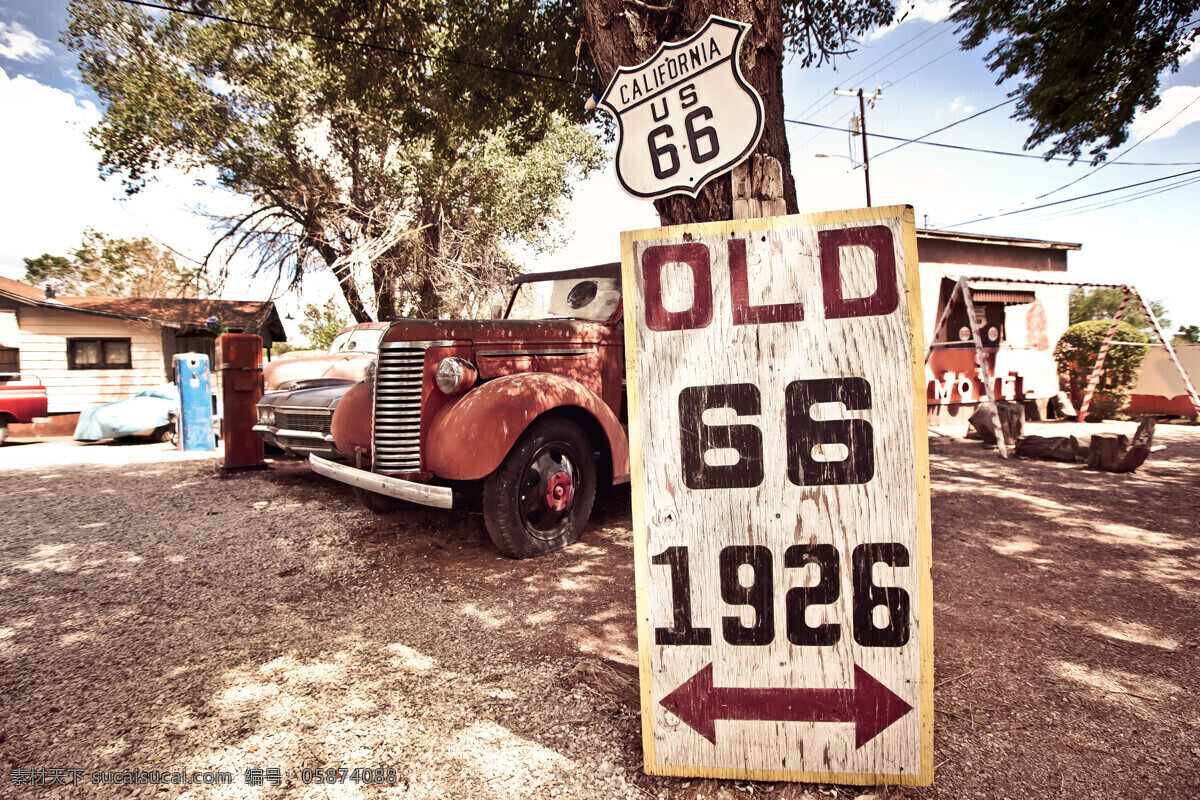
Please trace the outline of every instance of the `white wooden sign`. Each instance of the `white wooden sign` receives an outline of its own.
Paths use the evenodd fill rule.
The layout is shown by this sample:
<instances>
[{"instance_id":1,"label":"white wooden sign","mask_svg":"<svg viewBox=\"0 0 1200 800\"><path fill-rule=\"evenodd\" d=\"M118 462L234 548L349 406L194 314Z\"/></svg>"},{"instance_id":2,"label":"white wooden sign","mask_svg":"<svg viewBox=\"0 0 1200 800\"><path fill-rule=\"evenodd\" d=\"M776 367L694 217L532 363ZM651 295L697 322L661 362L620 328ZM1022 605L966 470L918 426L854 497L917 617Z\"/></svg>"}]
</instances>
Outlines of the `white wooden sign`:
<instances>
[{"instance_id":1,"label":"white wooden sign","mask_svg":"<svg viewBox=\"0 0 1200 800\"><path fill-rule=\"evenodd\" d=\"M619 67L599 102L617 118L619 136L615 165L619 183L632 196L649 199L680 193L696 196L704 184L750 157L762 134L764 115L761 98L740 74L739 47L749 25L711 16L703 28L684 41L663 44L651 59L634 67Z\"/></svg>"},{"instance_id":2,"label":"white wooden sign","mask_svg":"<svg viewBox=\"0 0 1200 800\"><path fill-rule=\"evenodd\" d=\"M622 235L644 747L648 773L776 780L924 785L932 781L932 650L928 462L915 228L911 206L712 223L628 232Z\"/></svg>"}]
</instances>

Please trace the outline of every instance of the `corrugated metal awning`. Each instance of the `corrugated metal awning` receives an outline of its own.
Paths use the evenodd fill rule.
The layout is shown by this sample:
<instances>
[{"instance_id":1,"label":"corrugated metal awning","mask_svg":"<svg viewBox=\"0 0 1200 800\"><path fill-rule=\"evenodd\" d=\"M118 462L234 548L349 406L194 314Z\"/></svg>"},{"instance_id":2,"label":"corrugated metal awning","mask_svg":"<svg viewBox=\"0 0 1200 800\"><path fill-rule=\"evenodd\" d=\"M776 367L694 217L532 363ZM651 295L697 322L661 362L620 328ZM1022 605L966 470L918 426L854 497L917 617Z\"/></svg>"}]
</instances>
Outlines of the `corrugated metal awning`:
<instances>
[{"instance_id":1,"label":"corrugated metal awning","mask_svg":"<svg viewBox=\"0 0 1200 800\"><path fill-rule=\"evenodd\" d=\"M972 288L971 295L974 303L1002 303L1006 305L1025 304L1034 302L1036 298L1034 290L976 289Z\"/></svg>"}]
</instances>

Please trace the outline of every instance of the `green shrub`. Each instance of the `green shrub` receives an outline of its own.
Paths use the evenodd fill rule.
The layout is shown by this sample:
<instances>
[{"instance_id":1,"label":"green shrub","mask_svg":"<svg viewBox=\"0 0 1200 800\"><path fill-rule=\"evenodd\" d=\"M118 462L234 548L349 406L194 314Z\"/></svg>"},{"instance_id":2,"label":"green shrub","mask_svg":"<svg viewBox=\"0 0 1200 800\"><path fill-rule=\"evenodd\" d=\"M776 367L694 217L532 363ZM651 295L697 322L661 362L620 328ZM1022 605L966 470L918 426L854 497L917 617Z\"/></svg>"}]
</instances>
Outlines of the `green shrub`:
<instances>
[{"instance_id":1,"label":"green shrub","mask_svg":"<svg viewBox=\"0 0 1200 800\"><path fill-rule=\"evenodd\" d=\"M1074 325L1067 329L1057 343L1054 353L1060 376L1076 407L1080 407L1098 354L1112 320L1093 320ZM1147 348L1119 344L1111 346L1106 356L1104 368L1089 407L1088 419L1102 419L1112 416L1126 405L1130 389L1146 354ZM1148 342L1148 337L1123 320L1118 325L1113 342Z\"/></svg>"}]
</instances>

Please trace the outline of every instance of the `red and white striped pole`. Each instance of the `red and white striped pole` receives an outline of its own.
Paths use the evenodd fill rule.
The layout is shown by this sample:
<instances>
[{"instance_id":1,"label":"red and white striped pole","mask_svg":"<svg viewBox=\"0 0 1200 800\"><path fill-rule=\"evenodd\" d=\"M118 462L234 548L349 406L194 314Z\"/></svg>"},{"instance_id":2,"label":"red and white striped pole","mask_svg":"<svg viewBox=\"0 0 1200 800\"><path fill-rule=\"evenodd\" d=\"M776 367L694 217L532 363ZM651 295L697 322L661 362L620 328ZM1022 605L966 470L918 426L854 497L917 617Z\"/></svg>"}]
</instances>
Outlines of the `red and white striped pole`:
<instances>
[{"instance_id":1,"label":"red and white striped pole","mask_svg":"<svg viewBox=\"0 0 1200 800\"><path fill-rule=\"evenodd\" d=\"M1089 407L1102 372L1106 356L1118 325L1122 319L1131 296L1132 292L1129 286L1123 286L1123 298L1104 339L1088 383L1078 416L1077 421L1084 422Z\"/></svg>"}]
</instances>

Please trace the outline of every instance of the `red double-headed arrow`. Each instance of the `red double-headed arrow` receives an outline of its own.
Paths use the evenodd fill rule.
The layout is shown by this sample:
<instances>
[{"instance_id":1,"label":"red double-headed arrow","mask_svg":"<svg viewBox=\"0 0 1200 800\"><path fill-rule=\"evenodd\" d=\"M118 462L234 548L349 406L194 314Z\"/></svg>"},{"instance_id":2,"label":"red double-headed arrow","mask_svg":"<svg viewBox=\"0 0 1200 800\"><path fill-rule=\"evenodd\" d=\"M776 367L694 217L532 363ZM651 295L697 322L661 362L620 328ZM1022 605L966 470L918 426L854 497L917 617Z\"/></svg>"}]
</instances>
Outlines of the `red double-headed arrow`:
<instances>
[{"instance_id":1,"label":"red double-headed arrow","mask_svg":"<svg viewBox=\"0 0 1200 800\"><path fill-rule=\"evenodd\" d=\"M912 706L855 664L854 687L850 689L806 689L715 687L713 683L713 669L710 663L660 701L661 705L712 743L716 743L715 720L854 723L856 728L856 749L861 747L911 710Z\"/></svg>"}]
</instances>

